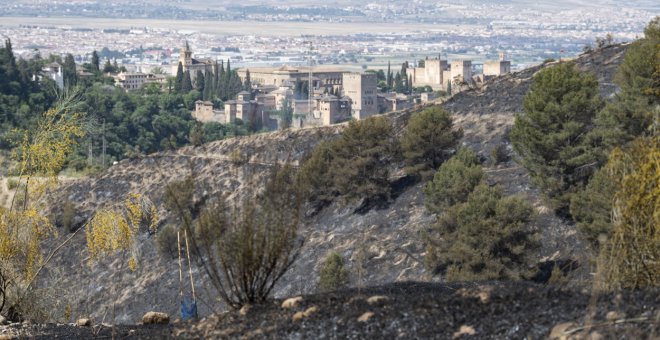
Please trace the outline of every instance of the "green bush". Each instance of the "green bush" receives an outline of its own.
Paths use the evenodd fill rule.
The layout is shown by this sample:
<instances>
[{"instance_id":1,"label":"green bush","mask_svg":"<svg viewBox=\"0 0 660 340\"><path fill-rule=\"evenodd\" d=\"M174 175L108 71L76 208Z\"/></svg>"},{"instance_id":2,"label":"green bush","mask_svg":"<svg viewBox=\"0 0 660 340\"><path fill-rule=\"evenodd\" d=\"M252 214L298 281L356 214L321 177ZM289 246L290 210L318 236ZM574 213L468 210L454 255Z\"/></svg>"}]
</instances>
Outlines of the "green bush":
<instances>
[{"instance_id":1,"label":"green bush","mask_svg":"<svg viewBox=\"0 0 660 340\"><path fill-rule=\"evenodd\" d=\"M468 196L477 185L483 181L484 177L484 173L475 153L468 148L462 148L456 155L443 164L436 173L431 181L427 183L424 192L426 196L425 200L425 204L428 210L436 214L441 212L452 205L466 201Z\"/></svg>"},{"instance_id":2,"label":"green bush","mask_svg":"<svg viewBox=\"0 0 660 340\"><path fill-rule=\"evenodd\" d=\"M12 190L16 189L19 185L19 181L18 180L13 178L9 178L7 182L7 186L8 190Z\"/></svg>"},{"instance_id":3,"label":"green bush","mask_svg":"<svg viewBox=\"0 0 660 340\"><path fill-rule=\"evenodd\" d=\"M500 188L482 183L470 193L466 202L457 204L448 209L446 214L440 216L437 223L427 236L427 254L425 260L426 268L435 273L445 272L445 280L450 281L462 281L508 279L514 280L524 278L528 273L528 257L538 245L528 225L533 214L533 207L522 198L513 196L504 197Z\"/></svg>"},{"instance_id":4,"label":"green bush","mask_svg":"<svg viewBox=\"0 0 660 340\"><path fill-rule=\"evenodd\" d=\"M319 275L318 289L322 292L334 291L341 288L345 287L348 281L348 272L344 266L344 259L338 252L332 252L327 257L324 262Z\"/></svg>"},{"instance_id":5,"label":"green bush","mask_svg":"<svg viewBox=\"0 0 660 340\"><path fill-rule=\"evenodd\" d=\"M334 186L334 180L330 172L330 168L334 158L334 150L336 142L330 141L325 141L318 144L309 158L305 160L300 170L298 177L298 181L302 187L307 200L322 205L332 201L338 194Z\"/></svg>"},{"instance_id":6,"label":"green bush","mask_svg":"<svg viewBox=\"0 0 660 340\"><path fill-rule=\"evenodd\" d=\"M401 151L406 163L406 172L411 175L416 176L424 180L430 178L435 170L446 160L451 156L463 134L462 129L453 127L453 121L450 113L439 106L434 106L412 116L401 139Z\"/></svg>"},{"instance_id":7,"label":"green bush","mask_svg":"<svg viewBox=\"0 0 660 340\"><path fill-rule=\"evenodd\" d=\"M593 127L593 120L597 113L604 105L599 93L598 82L594 75L576 70L574 63L565 63L541 70L534 77L533 82L523 101L524 113L517 115L510 137L514 148L520 157L522 165L529 171L531 179L547 196L559 212L567 215L571 195L585 186L593 172L591 168L597 164L598 154L586 136Z\"/></svg>"}]
</instances>

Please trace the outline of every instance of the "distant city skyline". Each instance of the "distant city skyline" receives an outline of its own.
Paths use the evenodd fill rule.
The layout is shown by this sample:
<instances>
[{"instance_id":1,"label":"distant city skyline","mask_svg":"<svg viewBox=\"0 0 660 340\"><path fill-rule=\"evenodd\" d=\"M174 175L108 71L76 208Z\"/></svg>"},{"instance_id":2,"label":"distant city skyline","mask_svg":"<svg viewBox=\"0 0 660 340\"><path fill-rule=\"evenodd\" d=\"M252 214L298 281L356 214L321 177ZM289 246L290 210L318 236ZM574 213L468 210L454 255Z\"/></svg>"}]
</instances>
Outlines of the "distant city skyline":
<instances>
[{"instance_id":1,"label":"distant city skyline","mask_svg":"<svg viewBox=\"0 0 660 340\"><path fill-rule=\"evenodd\" d=\"M119 61L136 69L141 65L151 67L170 63L169 55L176 52L184 40L189 40L197 56L231 61L237 66L250 67L304 64L305 49L303 41L314 40L317 63L350 65L357 68L383 68L389 62L411 61L440 54L454 59L467 58L478 62L496 58L501 51L511 57L513 69L517 69L549 59L576 56L586 46L610 33L616 42L631 41L643 35L643 29L660 10L660 2L641 0L622 3L617 1L544 1L532 3L518 0L411 1L338 1L331 4L320 1L242 1L239 6L234 2L193 0L185 2L173 0L137 2L133 1L86 1L1 0L0 5L0 35L11 38L16 51L29 56L36 48L42 55L72 53L83 61L94 50L108 49L127 55ZM127 52L140 48L162 50L162 54L133 55ZM223 51L225 47L235 51Z\"/></svg>"}]
</instances>

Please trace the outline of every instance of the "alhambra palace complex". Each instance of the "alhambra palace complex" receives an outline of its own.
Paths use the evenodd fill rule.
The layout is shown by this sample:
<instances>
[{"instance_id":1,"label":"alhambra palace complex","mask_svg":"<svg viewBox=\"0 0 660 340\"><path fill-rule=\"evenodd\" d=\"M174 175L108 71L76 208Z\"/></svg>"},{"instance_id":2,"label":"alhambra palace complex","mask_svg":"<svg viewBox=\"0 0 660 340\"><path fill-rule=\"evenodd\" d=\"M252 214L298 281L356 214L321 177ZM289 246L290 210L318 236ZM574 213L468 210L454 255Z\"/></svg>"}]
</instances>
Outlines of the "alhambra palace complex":
<instances>
[{"instance_id":1,"label":"alhambra palace complex","mask_svg":"<svg viewBox=\"0 0 660 340\"><path fill-rule=\"evenodd\" d=\"M308 66L296 67L289 66L243 69L236 71L244 83L249 70L252 92L244 91L239 93L234 100L225 101L224 107L215 108L210 101L197 101L192 116L198 120L204 122L234 123L238 119L246 123L256 124L260 129L275 130L288 126L284 126L279 115L273 114L287 108L291 110L294 117L290 127L295 128L311 127L334 124L352 119L362 119L376 114L408 108L417 103L423 103L435 100L436 92L428 92L415 95L408 95L392 92L384 93L378 91L376 74L368 72L349 72L337 66L317 65L311 69L312 98L298 99L294 96L294 87L297 82L310 83L310 70ZM411 78L413 87L429 87L434 91L457 92L483 82L489 78L511 72L511 63L501 54L499 60L484 62L482 74L473 75L471 60L457 60L450 62L439 58L425 60L422 67L408 67L406 71ZM174 75L180 62L184 72L188 70L193 82L198 70L206 75L216 72L216 61L209 59L195 59L187 41L181 51L178 62L172 65ZM164 79L156 80L156 76L140 73L120 73L117 80L118 84L128 90L138 89L144 84L155 81L163 83Z\"/></svg>"}]
</instances>

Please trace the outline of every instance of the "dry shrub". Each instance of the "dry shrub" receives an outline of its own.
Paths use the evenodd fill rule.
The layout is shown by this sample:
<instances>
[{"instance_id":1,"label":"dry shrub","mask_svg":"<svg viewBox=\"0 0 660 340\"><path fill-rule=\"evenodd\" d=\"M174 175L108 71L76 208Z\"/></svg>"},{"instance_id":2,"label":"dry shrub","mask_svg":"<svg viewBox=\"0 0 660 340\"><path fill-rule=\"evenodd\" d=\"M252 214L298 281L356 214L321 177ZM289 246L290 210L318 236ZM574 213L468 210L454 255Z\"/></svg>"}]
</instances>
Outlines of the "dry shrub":
<instances>
[{"instance_id":1,"label":"dry shrub","mask_svg":"<svg viewBox=\"0 0 660 340\"><path fill-rule=\"evenodd\" d=\"M169 224L157 231L156 239L157 249L161 255L167 258L174 259L178 257L178 253L177 234L178 229L173 225Z\"/></svg>"},{"instance_id":2,"label":"dry shrub","mask_svg":"<svg viewBox=\"0 0 660 340\"><path fill-rule=\"evenodd\" d=\"M510 160L509 152L506 145L507 144L501 143L494 147L491 151L491 158L493 163L497 165L498 164L506 162Z\"/></svg>"},{"instance_id":3,"label":"dry shrub","mask_svg":"<svg viewBox=\"0 0 660 340\"><path fill-rule=\"evenodd\" d=\"M212 284L224 302L230 307L239 308L245 304L263 302L269 295L277 281L284 275L298 257L303 242L297 235L300 216L300 194L294 179L295 174L291 166L286 165L280 171L275 171L266 185L264 192L256 197L246 197L239 206L229 207L225 197L218 197L215 203L202 211L199 217L191 224L189 219L184 219L184 228L194 232L195 237L191 237L191 246L197 262L209 277Z\"/></svg>"},{"instance_id":4,"label":"dry shrub","mask_svg":"<svg viewBox=\"0 0 660 340\"><path fill-rule=\"evenodd\" d=\"M656 136L651 138L639 138L632 142L631 147L625 152L616 148L610 155L608 166L614 169L619 168L611 164L624 164L620 174L612 174L616 178L621 178L620 187L615 195L613 211L614 228L610 237L602 248L598 262L600 284L602 288L609 289L652 287L660 285L660 142Z\"/></svg>"},{"instance_id":5,"label":"dry shrub","mask_svg":"<svg viewBox=\"0 0 660 340\"><path fill-rule=\"evenodd\" d=\"M61 217L61 226L70 232L73 232L77 229L73 222L74 217L76 212L74 204L70 200L66 200L63 206L63 209Z\"/></svg>"},{"instance_id":6,"label":"dry shrub","mask_svg":"<svg viewBox=\"0 0 660 340\"><path fill-rule=\"evenodd\" d=\"M233 151L232 151L229 157L232 164L236 166L241 166L247 163L248 162L248 158L239 151L241 150L235 150Z\"/></svg>"}]
</instances>

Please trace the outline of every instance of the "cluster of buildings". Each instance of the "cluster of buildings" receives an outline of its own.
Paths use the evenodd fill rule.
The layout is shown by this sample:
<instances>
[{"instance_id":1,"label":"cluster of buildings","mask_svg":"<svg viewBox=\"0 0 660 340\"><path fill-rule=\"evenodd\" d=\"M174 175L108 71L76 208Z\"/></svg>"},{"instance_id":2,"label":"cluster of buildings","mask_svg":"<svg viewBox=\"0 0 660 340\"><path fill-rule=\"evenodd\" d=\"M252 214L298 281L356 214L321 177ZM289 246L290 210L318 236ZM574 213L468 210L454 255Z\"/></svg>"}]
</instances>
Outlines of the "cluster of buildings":
<instances>
[{"instance_id":1,"label":"cluster of buildings","mask_svg":"<svg viewBox=\"0 0 660 340\"><path fill-rule=\"evenodd\" d=\"M207 101L197 101L195 109L192 114L196 119L205 122L234 123L238 119L259 129L275 130L287 126L296 128L329 125L353 119L363 119L376 114L388 111L387 108L379 107L379 100L376 75L372 73L357 73L338 70L312 70L312 94L306 98L295 97L294 87L297 82L309 80L309 70L301 70L287 67L260 69L254 72L255 76L250 78L254 85L252 92L243 91L238 94L235 100L226 101L223 108L214 109L212 103ZM244 82L248 70L240 70L239 75ZM291 122L284 122L284 112L292 116Z\"/></svg>"},{"instance_id":2,"label":"cluster of buildings","mask_svg":"<svg viewBox=\"0 0 660 340\"><path fill-rule=\"evenodd\" d=\"M414 87L431 86L434 90L458 92L464 86L477 85L493 77L503 75L511 72L511 62L506 59L504 54L500 52L499 60L491 61L485 61L483 64L483 72L475 76L472 71L472 62L469 60L454 60L451 63L438 57L437 59L426 59L423 66L419 67L409 67L406 74L411 75Z\"/></svg>"},{"instance_id":3,"label":"cluster of buildings","mask_svg":"<svg viewBox=\"0 0 660 340\"><path fill-rule=\"evenodd\" d=\"M207 122L233 123L238 119L257 127L273 130L289 125L282 121L281 110L289 109L293 117L291 127L298 128L329 125L353 119L360 120L376 114L408 108L418 102L427 102L435 100L435 92L428 92L417 95L409 95L392 92L387 93L379 92L377 74L362 72L348 72L342 68L322 65L314 67L296 67L286 66L265 68L241 69L237 72L243 83L249 75L253 87L253 92L244 91L238 94L237 99L224 102L224 108L214 108L211 102L198 101L192 115L200 121ZM502 53L499 60L484 63L483 74L473 75L471 60L461 60L449 62L439 58L426 60L422 67L409 67L406 71L411 77L414 87L430 87L435 91L450 91L454 93L462 90L467 87L476 86L493 77L511 72L511 64ZM194 67L204 70L212 62L197 62L187 53L182 53L181 62L185 69L190 67L191 73ZM293 88L301 81L312 85L308 87L312 93L308 98L296 99ZM187 45L185 50L190 51Z\"/></svg>"},{"instance_id":4,"label":"cluster of buildings","mask_svg":"<svg viewBox=\"0 0 660 340\"><path fill-rule=\"evenodd\" d=\"M235 99L226 101L222 108L214 108L211 101L197 101L192 116L202 122L236 123L237 118L257 129L275 130L284 127L298 128L329 125L353 119L360 120L376 114L408 108L418 102L427 102L435 100L435 92L409 95L392 92L379 92L377 74L368 72L352 72L337 66L318 65L302 67L283 66L279 67L244 68L236 71L244 83L249 75L253 90L238 93ZM485 61L482 74L473 75L471 60L446 61L439 58L425 60L423 65L410 67L406 70L414 87L430 87L435 91L445 91L458 92L466 86L477 85L491 77L511 72L510 62L501 54L499 61ZM137 90L149 84L157 84L162 88L167 82L167 75L136 72L122 72L112 75L116 85L129 91ZM205 74L216 73L218 64L213 59L195 59L187 42L182 49L177 63L171 65L174 75L180 62L184 72L188 71L193 81L199 71ZM47 64L42 72L62 86L62 67L57 63ZM308 84L308 95L304 98L294 92L295 85L301 83ZM287 114L292 117L284 119Z\"/></svg>"}]
</instances>

